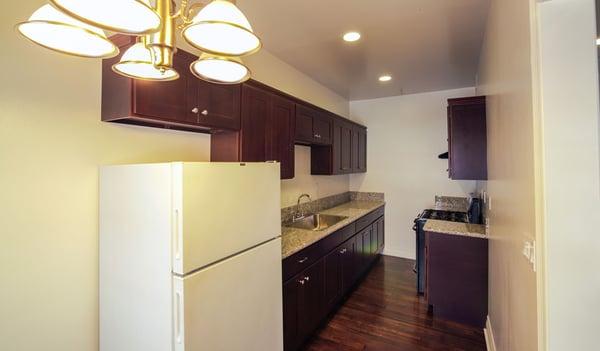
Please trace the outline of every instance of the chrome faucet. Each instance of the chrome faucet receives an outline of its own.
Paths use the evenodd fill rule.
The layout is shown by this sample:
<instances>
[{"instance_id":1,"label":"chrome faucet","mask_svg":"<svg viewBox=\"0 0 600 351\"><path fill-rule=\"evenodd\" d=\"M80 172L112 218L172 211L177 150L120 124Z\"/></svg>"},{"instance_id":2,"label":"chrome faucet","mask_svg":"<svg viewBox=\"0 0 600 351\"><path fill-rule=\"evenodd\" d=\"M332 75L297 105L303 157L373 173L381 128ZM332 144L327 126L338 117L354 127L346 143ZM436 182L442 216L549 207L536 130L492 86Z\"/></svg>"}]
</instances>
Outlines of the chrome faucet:
<instances>
[{"instance_id":1,"label":"chrome faucet","mask_svg":"<svg viewBox=\"0 0 600 351\"><path fill-rule=\"evenodd\" d=\"M307 198L310 203L312 201L310 195L305 193L303 194L302 194L298 197L296 210L293 217L293 221L295 221L304 218L305 214L303 210L301 210L300 205L302 198Z\"/></svg>"}]
</instances>

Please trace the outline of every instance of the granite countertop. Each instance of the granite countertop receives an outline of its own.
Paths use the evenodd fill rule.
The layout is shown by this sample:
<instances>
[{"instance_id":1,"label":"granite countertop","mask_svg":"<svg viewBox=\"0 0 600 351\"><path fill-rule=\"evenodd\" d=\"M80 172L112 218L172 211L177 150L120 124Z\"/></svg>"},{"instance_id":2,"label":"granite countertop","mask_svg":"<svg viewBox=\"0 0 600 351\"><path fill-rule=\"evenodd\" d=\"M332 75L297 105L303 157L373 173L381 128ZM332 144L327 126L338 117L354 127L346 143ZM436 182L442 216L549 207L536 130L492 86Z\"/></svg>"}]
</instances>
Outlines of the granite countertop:
<instances>
[{"instance_id":1,"label":"granite countertop","mask_svg":"<svg viewBox=\"0 0 600 351\"><path fill-rule=\"evenodd\" d=\"M484 225L464 223L447 221L435 220L427 220L423 228L424 231L431 232L453 235L455 235L471 237L488 239L488 236L486 234L486 229Z\"/></svg>"},{"instance_id":2,"label":"granite countertop","mask_svg":"<svg viewBox=\"0 0 600 351\"><path fill-rule=\"evenodd\" d=\"M348 218L322 231L316 231L286 227L282 227L282 258L284 259L322 239L373 211L385 205L385 201L352 201L318 212L324 214L349 217Z\"/></svg>"}]
</instances>

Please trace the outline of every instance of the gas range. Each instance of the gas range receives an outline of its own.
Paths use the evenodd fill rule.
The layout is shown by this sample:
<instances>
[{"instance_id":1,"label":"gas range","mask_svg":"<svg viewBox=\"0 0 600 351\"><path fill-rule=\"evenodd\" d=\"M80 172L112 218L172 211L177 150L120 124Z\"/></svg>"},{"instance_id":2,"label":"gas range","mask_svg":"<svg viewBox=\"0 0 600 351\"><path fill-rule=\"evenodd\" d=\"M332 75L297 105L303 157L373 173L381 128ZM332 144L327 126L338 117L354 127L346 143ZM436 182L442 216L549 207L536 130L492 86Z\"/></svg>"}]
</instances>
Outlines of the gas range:
<instances>
[{"instance_id":1,"label":"gas range","mask_svg":"<svg viewBox=\"0 0 600 351\"><path fill-rule=\"evenodd\" d=\"M419 216L415 221L420 220L425 220L430 219L447 221L469 223L467 212L442 211L444 210L425 209Z\"/></svg>"}]
</instances>

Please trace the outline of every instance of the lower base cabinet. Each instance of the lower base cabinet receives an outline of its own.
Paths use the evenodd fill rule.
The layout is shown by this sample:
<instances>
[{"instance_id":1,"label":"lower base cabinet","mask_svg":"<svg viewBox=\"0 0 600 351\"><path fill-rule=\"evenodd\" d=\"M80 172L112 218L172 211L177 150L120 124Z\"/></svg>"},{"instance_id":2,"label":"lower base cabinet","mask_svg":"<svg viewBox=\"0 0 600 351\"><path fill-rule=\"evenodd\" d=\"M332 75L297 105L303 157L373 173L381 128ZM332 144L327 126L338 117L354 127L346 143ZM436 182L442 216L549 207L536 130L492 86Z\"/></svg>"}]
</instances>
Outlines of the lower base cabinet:
<instances>
[{"instance_id":1,"label":"lower base cabinet","mask_svg":"<svg viewBox=\"0 0 600 351\"><path fill-rule=\"evenodd\" d=\"M379 256L384 246L383 207L366 216L378 216L371 224L352 235L348 238L348 227L342 229L306 248L299 253L285 259L283 263L283 277L289 277L293 273L289 271L298 266L297 262L290 262L290 260L297 260L304 261L310 259L314 263L283 283L283 293L284 351L297 351L303 344L344 298L351 290ZM331 248L331 243L342 242ZM319 259L312 259L316 255L320 255ZM354 233L354 222L351 229Z\"/></svg>"}]
</instances>

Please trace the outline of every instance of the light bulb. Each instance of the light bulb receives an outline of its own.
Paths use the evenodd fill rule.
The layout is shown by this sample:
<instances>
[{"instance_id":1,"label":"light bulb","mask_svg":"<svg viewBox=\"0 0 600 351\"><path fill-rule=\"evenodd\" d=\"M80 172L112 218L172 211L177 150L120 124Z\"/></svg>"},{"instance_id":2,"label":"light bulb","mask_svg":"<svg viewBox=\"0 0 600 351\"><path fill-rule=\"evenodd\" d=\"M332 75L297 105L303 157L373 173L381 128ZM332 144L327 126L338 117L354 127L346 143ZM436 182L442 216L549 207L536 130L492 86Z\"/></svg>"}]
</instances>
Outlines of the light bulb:
<instances>
[{"instance_id":1,"label":"light bulb","mask_svg":"<svg viewBox=\"0 0 600 351\"><path fill-rule=\"evenodd\" d=\"M142 42L139 42L134 45L124 53L119 63L113 65L112 70L119 74L129 78L156 81L171 81L179 78L179 75L177 71L171 68L158 68L153 64L152 53Z\"/></svg>"}]
</instances>

